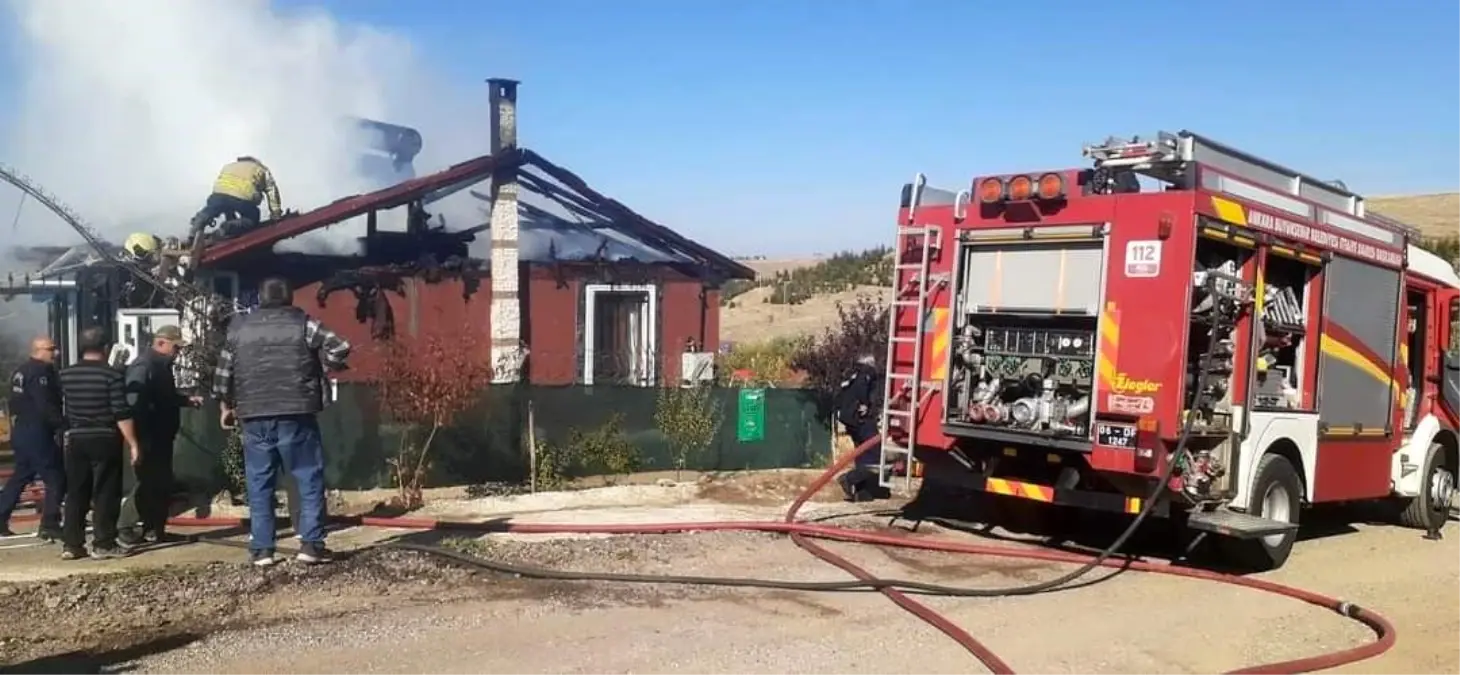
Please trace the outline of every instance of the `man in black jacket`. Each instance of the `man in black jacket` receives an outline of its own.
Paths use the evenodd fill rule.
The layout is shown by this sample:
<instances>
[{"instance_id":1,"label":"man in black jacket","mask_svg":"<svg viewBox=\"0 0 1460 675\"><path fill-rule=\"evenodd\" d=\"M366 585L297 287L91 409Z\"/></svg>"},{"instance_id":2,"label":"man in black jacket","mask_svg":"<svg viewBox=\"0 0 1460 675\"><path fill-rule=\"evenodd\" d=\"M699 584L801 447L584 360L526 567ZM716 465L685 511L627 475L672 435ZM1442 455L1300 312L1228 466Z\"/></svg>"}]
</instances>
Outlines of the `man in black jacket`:
<instances>
[{"instance_id":1,"label":"man in black jacket","mask_svg":"<svg viewBox=\"0 0 1460 675\"><path fill-rule=\"evenodd\" d=\"M166 540L165 525L168 517L173 484L173 447L180 425L180 415L182 407L198 407L203 399L178 392L173 369L178 350L186 346L181 330L176 325L164 325L155 330L150 348L142 353L126 370L127 399L132 408L135 429L141 449L141 459L136 467L136 481L131 496L123 506L120 526L123 544L134 545L144 542L157 542Z\"/></svg>"},{"instance_id":2,"label":"man in black jacket","mask_svg":"<svg viewBox=\"0 0 1460 675\"><path fill-rule=\"evenodd\" d=\"M849 369L840 385L836 401L836 416L856 447L877 435L883 395L883 376L876 366L876 358L865 354ZM890 496L890 492L878 484L878 466L880 462L880 448L872 447L859 455L853 468L837 479L848 501L866 501Z\"/></svg>"},{"instance_id":3,"label":"man in black jacket","mask_svg":"<svg viewBox=\"0 0 1460 675\"><path fill-rule=\"evenodd\" d=\"M292 474L300 496L299 521L294 525L303 546L295 559L307 563L327 562L332 556L324 544L325 495L323 450L316 415L324 406L325 370L343 370L350 351L350 344L292 304L292 291L284 280L270 278L259 284L260 308L233 318L228 328L225 344L219 355L214 380L214 392L220 402L220 425L229 430L241 420L250 517L250 562L261 567L276 563L274 503L278 467Z\"/></svg>"},{"instance_id":4,"label":"man in black jacket","mask_svg":"<svg viewBox=\"0 0 1460 675\"><path fill-rule=\"evenodd\" d=\"M9 521L25 487L39 477L45 489L42 517L36 536L46 541L54 541L60 538L62 500L65 493L64 464L58 440L64 424L59 380L54 364L56 352L55 343L47 336L32 340L30 358L11 374L8 407L11 417L11 438L14 455L14 470L0 493L0 536L10 536Z\"/></svg>"}]
</instances>

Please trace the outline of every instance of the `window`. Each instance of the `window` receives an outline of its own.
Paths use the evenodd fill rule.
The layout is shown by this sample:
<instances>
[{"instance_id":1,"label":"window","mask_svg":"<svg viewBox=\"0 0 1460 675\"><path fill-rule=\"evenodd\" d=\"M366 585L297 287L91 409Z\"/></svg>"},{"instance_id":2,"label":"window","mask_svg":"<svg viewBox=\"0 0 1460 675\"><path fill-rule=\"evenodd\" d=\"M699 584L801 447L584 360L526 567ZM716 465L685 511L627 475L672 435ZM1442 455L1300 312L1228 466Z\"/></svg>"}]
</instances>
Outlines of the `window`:
<instances>
[{"instance_id":1,"label":"window","mask_svg":"<svg viewBox=\"0 0 1460 675\"><path fill-rule=\"evenodd\" d=\"M585 289L584 344L583 383L588 385L599 384L614 384L636 386L652 386L656 381L656 372L658 325L658 307L657 288L647 285L638 286L599 284L588 284Z\"/></svg>"}]
</instances>

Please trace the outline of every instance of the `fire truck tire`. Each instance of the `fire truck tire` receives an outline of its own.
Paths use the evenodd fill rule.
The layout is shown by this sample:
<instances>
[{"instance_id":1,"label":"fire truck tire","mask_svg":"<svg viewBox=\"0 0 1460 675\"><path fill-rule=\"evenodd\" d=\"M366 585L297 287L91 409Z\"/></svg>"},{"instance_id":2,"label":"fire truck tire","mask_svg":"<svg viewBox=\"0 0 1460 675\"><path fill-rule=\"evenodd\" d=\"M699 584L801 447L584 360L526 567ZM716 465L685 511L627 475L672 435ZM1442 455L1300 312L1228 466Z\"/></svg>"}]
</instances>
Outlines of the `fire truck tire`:
<instances>
[{"instance_id":1,"label":"fire truck tire","mask_svg":"<svg viewBox=\"0 0 1460 675\"><path fill-rule=\"evenodd\" d=\"M1251 515L1294 523L1298 523L1303 487L1303 483L1296 469L1288 459L1280 455L1270 453L1263 456L1256 469L1256 474L1246 508ZM1218 538L1217 545L1223 562L1244 571L1259 572L1274 570L1284 565L1296 541L1297 531L1292 531L1284 534L1252 539Z\"/></svg>"},{"instance_id":2,"label":"fire truck tire","mask_svg":"<svg viewBox=\"0 0 1460 675\"><path fill-rule=\"evenodd\" d=\"M1446 465L1444 446L1435 442L1429 448L1424 465L1424 481L1419 495L1405 500L1399 518L1401 524L1406 527L1436 531L1443 527L1449 516L1450 509L1454 506L1456 467Z\"/></svg>"}]
</instances>

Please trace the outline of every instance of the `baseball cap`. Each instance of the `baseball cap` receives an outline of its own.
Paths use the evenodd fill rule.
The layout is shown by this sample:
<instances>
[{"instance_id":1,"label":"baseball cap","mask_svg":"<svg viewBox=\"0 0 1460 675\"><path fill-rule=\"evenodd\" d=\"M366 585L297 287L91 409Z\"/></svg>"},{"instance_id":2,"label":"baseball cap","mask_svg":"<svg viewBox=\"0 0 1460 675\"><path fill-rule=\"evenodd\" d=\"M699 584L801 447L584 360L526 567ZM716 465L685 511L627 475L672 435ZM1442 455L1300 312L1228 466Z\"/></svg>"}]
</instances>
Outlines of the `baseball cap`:
<instances>
[{"instance_id":1,"label":"baseball cap","mask_svg":"<svg viewBox=\"0 0 1460 675\"><path fill-rule=\"evenodd\" d=\"M163 325L153 331L154 337L165 339L180 345L184 345L188 342L184 338L179 327L175 325Z\"/></svg>"}]
</instances>

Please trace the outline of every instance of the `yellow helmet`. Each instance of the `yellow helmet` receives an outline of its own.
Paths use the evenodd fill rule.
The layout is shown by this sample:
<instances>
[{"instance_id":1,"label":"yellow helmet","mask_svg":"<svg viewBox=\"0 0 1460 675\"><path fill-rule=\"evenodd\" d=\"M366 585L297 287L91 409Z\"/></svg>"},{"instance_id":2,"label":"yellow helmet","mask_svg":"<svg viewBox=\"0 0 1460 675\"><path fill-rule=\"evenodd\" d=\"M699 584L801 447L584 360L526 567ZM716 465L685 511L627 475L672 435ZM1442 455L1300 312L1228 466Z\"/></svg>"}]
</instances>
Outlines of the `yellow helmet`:
<instances>
[{"instance_id":1,"label":"yellow helmet","mask_svg":"<svg viewBox=\"0 0 1460 675\"><path fill-rule=\"evenodd\" d=\"M160 242L155 235L140 232L131 234L123 243L123 250L134 257L143 258L156 254L160 247Z\"/></svg>"}]
</instances>

